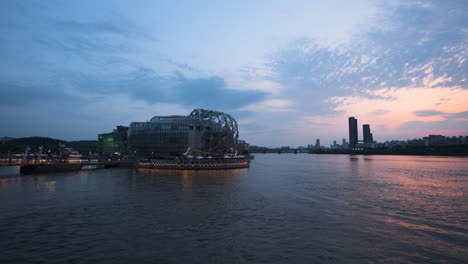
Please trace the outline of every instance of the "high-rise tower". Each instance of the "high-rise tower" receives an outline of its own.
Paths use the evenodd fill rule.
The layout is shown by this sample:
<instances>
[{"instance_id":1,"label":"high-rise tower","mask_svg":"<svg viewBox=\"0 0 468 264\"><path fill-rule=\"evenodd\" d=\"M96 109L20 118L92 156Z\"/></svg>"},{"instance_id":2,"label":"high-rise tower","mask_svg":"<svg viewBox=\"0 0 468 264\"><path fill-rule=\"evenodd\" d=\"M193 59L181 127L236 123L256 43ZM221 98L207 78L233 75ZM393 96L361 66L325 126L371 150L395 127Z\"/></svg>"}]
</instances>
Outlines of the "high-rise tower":
<instances>
[{"instance_id":1,"label":"high-rise tower","mask_svg":"<svg viewBox=\"0 0 468 264\"><path fill-rule=\"evenodd\" d=\"M358 142L358 128L357 119L353 117L349 117L349 142L350 148L355 148Z\"/></svg>"},{"instance_id":2,"label":"high-rise tower","mask_svg":"<svg viewBox=\"0 0 468 264\"><path fill-rule=\"evenodd\" d=\"M373 136L370 130L370 125L368 124L364 124L363 127L363 139L364 143L372 143L373 141Z\"/></svg>"}]
</instances>

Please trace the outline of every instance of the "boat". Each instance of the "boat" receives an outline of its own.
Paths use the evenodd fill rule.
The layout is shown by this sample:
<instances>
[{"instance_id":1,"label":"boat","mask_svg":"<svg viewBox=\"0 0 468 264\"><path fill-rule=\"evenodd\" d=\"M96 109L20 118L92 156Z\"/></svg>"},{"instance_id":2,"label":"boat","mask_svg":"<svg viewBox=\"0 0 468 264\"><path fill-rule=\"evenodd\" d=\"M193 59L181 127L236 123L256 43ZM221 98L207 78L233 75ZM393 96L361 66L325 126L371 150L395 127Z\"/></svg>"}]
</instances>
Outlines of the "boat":
<instances>
[{"instance_id":1,"label":"boat","mask_svg":"<svg viewBox=\"0 0 468 264\"><path fill-rule=\"evenodd\" d=\"M239 156L232 156L216 158L210 156L205 158L203 157L195 159L187 157L188 158L178 158L171 160L158 160L150 159L139 161L137 165L138 168L147 169L159 169L182 170L202 170L225 169L231 169L250 168L250 156L237 157Z\"/></svg>"},{"instance_id":2,"label":"boat","mask_svg":"<svg viewBox=\"0 0 468 264\"><path fill-rule=\"evenodd\" d=\"M52 163L48 164L40 163L38 164L30 164L22 165L20 168L20 172L26 174L30 173L47 172L59 172L72 171L76 171L81 170L81 169L83 165L79 163Z\"/></svg>"}]
</instances>

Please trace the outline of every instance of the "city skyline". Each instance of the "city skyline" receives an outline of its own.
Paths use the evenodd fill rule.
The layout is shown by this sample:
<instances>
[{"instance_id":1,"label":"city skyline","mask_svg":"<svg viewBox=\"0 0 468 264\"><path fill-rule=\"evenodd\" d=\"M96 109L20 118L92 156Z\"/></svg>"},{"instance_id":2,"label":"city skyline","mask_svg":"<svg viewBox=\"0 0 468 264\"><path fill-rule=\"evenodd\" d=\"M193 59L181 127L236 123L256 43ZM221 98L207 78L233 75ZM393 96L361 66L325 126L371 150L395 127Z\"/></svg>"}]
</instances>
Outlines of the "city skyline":
<instances>
[{"instance_id":1,"label":"city skyline","mask_svg":"<svg viewBox=\"0 0 468 264\"><path fill-rule=\"evenodd\" d=\"M449 145L466 144L465 142L468 138L468 135L454 135L450 136L442 135L431 135L429 134L419 138L408 138L403 140L395 139L391 139L383 141L378 141L374 140L374 135L371 131L371 124L362 124L362 135L360 139L359 134L359 130L358 119L355 117L348 117L348 137L349 143L344 137L342 140L342 144L337 144L337 140L333 139L329 148L326 144L321 146L321 138L315 138L315 144L304 144L296 146L285 145L281 146L262 146L252 145L258 147L278 148L299 149L309 149L313 150L322 149L354 149L358 150L380 148L390 146L404 145L407 144L414 146L444 145L446 140L448 140Z\"/></svg>"},{"instance_id":2,"label":"city skyline","mask_svg":"<svg viewBox=\"0 0 468 264\"><path fill-rule=\"evenodd\" d=\"M240 138L254 145L286 145L297 146L309 144L320 138L323 145L348 137L346 117L352 116L372 125L373 141L402 140L430 135L468 135L468 99L467 72L468 36L467 5L461 1L408 1L391 3L360 0L356 1L296 1L280 2L240 1L235 3L197 2L172 3L149 1L136 4L125 1L83 1L79 3L52 1L1 1L0 6L0 27L3 33L0 45L0 101L1 121L0 136L20 137L41 136L72 140L95 140L97 134L105 133L117 125L128 125L133 121L148 121L153 115L184 114L194 108L204 108L231 113L239 122ZM359 136L364 131L358 126Z\"/></svg>"},{"instance_id":3,"label":"city skyline","mask_svg":"<svg viewBox=\"0 0 468 264\"><path fill-rule=\"evenodd\" d=\"M465 145L468 140L468 135L449 136L439 135L427 135L420 138L410 138L403 140L398 140L374 141L375 146L368 147L369 149L380 148L385 148L406 145L419 147L426 146L454 145ZM275 146L269 145L265 146L253 145L251 146L259 148L280 149L287 148L288 150L303 149L307 149L312 150L316 149L329 150L335 149L348 150L352 150L345 138L344 137L339 145L337 140L333 140L330 145L325 144L319 146L312 144L304 144L297 146L288 146L290 145L282 146L277 145ZM318 140L320 143L320 139L315 139Z\"/></svg>"}]
</instances>

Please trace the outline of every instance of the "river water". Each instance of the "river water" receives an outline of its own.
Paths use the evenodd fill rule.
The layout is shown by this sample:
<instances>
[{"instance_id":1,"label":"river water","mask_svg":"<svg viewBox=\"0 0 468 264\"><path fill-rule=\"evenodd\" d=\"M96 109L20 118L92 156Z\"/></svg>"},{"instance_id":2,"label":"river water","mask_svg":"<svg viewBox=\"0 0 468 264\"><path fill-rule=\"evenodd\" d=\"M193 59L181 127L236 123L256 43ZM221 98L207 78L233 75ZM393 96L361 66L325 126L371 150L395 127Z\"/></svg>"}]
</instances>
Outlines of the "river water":
<instances>
[{"instance_id":1,"label":"river water","mask_svg":"<svg viewBox=\"0 0 468 264\"><path fill-rule=\"evenodd\" d=\"M404 156L370 156L287 154L257 154L249 169L225 171L158 171L126 169L94 170L54 174L18 175L15 169L0 168L0 263L440 263L468 263L468 158Z\"/></svg>"}]
</instances>

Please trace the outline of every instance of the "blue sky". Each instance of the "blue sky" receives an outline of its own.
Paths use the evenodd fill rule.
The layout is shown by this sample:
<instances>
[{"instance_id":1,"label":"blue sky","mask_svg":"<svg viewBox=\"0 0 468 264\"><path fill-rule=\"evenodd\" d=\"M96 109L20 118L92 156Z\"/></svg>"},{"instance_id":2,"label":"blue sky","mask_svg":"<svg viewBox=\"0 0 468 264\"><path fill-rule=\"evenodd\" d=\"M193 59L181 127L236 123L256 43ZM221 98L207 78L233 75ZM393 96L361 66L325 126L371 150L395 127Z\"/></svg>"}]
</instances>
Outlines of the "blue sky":
<instances>
[{"instance_id":1,"label":"blue sky","mask_svg":"<svg viewBox=\"0 0 468 264\"><path fill-rule=\"evenodd\" d=\"M132 121L145 121L155 115L187 114L194 108L207 108L231 113L240 123L240 137L253 144L272 146L286 145L297 146L313 143L317 137L327 144L347 137L347 116L357 116L360 125L370 123L376 140L413 138L429 134L468 135L468 69L466 59L468 55L468 3L463 1L176 1L10 1L0 1L0 102L1 120L0 135L17 137L28 136L47 136L69 140L97 138L97 134L110 131L117 125L127 125Z\"/></svg>"}]
</instances>

